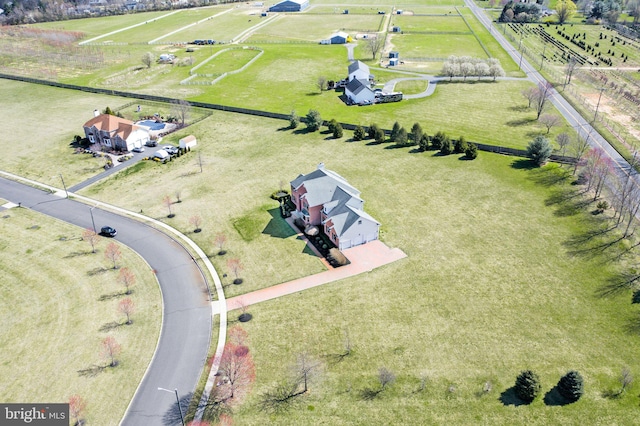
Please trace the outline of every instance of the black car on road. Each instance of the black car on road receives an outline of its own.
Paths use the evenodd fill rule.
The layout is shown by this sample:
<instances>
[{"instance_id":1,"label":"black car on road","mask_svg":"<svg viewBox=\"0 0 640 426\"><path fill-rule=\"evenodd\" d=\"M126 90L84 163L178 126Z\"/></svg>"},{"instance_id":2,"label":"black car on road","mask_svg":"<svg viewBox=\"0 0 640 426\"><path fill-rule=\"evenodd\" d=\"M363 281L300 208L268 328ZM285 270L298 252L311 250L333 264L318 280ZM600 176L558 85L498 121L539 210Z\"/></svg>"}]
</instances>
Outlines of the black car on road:
<instances>
[{"instance_id":1,"label":"black car on road","mask_svg":"<svg viewBox=\"0 0 640 426\"><path fill-rule=\"evenodd\" d=\"M104 236L110 237L114 237L118 234L117 233L116 229L109 226L105 226L101 228L100 234Z\"/></svg>"}]
</instances>

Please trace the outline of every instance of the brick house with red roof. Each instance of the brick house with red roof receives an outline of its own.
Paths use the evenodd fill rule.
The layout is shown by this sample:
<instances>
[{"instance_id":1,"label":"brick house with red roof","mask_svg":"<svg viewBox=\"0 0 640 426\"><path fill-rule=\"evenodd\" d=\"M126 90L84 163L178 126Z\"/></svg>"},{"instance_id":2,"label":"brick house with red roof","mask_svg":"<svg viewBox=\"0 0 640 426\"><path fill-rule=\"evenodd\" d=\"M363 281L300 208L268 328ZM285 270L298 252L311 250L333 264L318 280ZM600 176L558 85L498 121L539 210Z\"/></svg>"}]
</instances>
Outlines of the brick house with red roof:
<instances>
[{"instance_id":1,"label":"brick house with red roof","mask_svg":"<svg viewBox=\"0 0 640 426\"><path fill-rule=\"evenodd\" d=\"M99 114L87 122L83 126L86 138L93 144L98 143L106 147L121 151L130 151L134 148L144 146L150 139L149 133L145 128L135 125L132 121L112 115L106 114Z\"/></svg>"}]
</instances>

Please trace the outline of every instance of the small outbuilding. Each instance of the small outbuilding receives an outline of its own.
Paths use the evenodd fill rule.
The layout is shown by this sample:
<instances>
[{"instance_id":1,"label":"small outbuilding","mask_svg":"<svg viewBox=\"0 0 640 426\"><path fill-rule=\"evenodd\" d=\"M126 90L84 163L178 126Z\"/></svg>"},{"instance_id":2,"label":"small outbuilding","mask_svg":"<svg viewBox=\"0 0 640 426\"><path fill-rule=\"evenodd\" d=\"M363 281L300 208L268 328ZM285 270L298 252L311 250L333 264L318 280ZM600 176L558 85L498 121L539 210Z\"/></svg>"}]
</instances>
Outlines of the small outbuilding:
<instances>
[{"instance_id":1,"label":"small outbuilding","mask_svg":"<svg viewBox=\"0 0 640 426\"><path fill-rule=\"evenodd\" d=\"M391 58L389 61L389 66L397 66L399 62L399 59L397 58Z\"/></svg>"},{"instance_id":2,"label":"small outbuilding","mask_svg":"<svg viewBox=\"0 0 640 426\"><path fill-rule=\"evenodd\" d=\"M195 136L191 135L189 135L179 140L179 147L184 150L193 148L197 145L197 141Z\"/></svg>"},{"instance_id":3,"label":"small outbuilding","mask_svg":"<svg viewBox=\"0 0 640 426\"><path fill-rule=\"evenodd\" d=\"M267 10L270 12L298 12L306 9L309 5L309 0L284 0L272 6Z\"/></svg>"},{"instance_id":4,"label":"small outbuilding","mask_svg":"<svg viewBox=\"0 0 640 426\"><path fill-rule=\"evenodd\" d=\"M399 58L399 52L395 51L391 51L389 54L389 58Z\"/></svg>"},{"instance_id":5,"label":"small outbuilding","mask_svg":"<svg viewBox=\"0 0 640 426\"><path fill-rule=\"evenodd\" d=\"M401 31L401 27L397 26L393 26L392 28L392 32L396 33L400 33Z\"/></svg>"},{"instance_id":6,"label":"small outbuilding","mask_svg":"<svg viewBox=\"0 0 640 426\"><path fill-rule=\"evenodd\" d=\"M332 34L329 39L332 45L333 44L343 44L347 43L348 35L347 33L343 32L337 32L333 34Z\"/></svg>"}]
</instances>

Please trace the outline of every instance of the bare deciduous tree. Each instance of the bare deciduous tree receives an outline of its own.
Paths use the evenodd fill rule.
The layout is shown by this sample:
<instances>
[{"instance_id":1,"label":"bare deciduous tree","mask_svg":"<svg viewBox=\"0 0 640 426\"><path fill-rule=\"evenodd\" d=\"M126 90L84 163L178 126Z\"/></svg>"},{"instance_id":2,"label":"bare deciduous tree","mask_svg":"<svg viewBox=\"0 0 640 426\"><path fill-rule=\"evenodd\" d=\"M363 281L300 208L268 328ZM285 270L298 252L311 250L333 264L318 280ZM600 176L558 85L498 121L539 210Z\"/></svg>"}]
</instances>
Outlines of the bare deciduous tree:
<instances>
[{"instance_id":1,"label":"bare deciduous tree","mask_svg":"<svg viewBox=\"0 0 640 426\"><path fill-rule=\"evenodd\" d=\"M378 380L381 386L381 391L385 390L387 386L389 386L395 382L396 378L395 374L391 371L385 367L380 367L378 373Z\"/></svg>"},{"instance_id":2,"label":"bare deciduous tree","mask_svg":"<svg viewBox=\"0 0 640 426\"><path fill-rule=\"evenodd\" d=\"M200 216L196 215L192 216L191 216L189 220L190 224L195 228L194 231L195 232L197 233L201 231L201 230L200 226L202 222L202 218Z\"/></svg>"},{"instance_id":3,"label":"bare deciduous tree","mask_svg":"<svg viewBox=\"0 0 640 426\"><path fill-rule=\"evenodd\" d=\"M252 384L255 380L255 365L247 346L239 346L227 341L221 358L217 386L221 388L225 393L224 398L228 400L235 398L236 401L248 393Z\"/></svg>"},{"instance_id":4,"label":"bare deciduous tree","mask_svg":"<svg viewBox=\"0 0 640 426\"><path fill-rule=\"evenodd\" d=\"M117 365L117 358L121 351L121 347L120 345L113 336L107 336L102 340L101 345L101 349L100 354L102 358L109 362L109 366L113 367Z\"/></svg>"},{"instance_id":5,"label":"bare deciduous tree","mask_svg":"<svg viewBox=\"0 0 640 426\"><path fill-rule=\"evenodd\" d=\"M185 125L185 121L190 118L192 106L188 101L184 100L176 100L171 102L171 115L179 119L180 121L180 125L183 126Z\"/></svg>"},{"instance_id":6,"label":"bare deciduous tree","mask_svg":"<svg viewBox=\"0 0 640 426\"><path fill-rule=\"evenodd\" d=\"M537 95L537 91L536 87L529 87L521 92L523 96L528 102L528 108L532 108L531 107Z\"/></svg>"},{"instance_id":7,"label":"bare deciduous tree","mask_svg":"<svg viewBox=\"0 0 640 426\"><path fill-rule=\"evenodd\" d=\"M547 82L543 82L538 84L537 90L534 92L535 96L533 102L537 114L536 119L539 119L541 114L545 109L550 98L552 94L553 87L551 83Z\"/></svg>"},{"instance_id":8,"label":"bare deciduous tree","mask_svg":"<svg viewBox=\"0 0 640 426\"><path fill-rule=\"evenodd\" d=\"M74 425L84 424L82 417L84 412L86 408L86 401L79 395L75 394L70 396L69 401L69 413L70 417L74 420Z\"/></svg>"},{"instance_id":9,"label":"bare deciduous tree","mask_svg":"<svg viewBox=\"0 0 640 426\"><path fill-rule=\"evenodd\" d=\"M367 41L366 50L372 54L372 59L376 60L375 59L378 53L381 49L384 41L384 37L377 35L370 35Z\"/></svg>"},{"instance_id":10,"label":"bare deciduous tree","mask_svg":"<svg viewBox=\"0 0 640 426\"><path fill-rule=\"evenodd\" d=\"M112 242L110 242L107 246L104 254L106 259L113 263L113 269L117 269L117 262L121 257L121 253L120 249L116 243Z\"/></svg>"},{"instance_id":11,"label":"bare deciduous tree","mask_svg":"<svg viewBox=\"0 0 640 426\"><path fill-rule=\"evenodd\" d=\"M571 139L568 133L564 132L559 134L555 138L560 148L560 155L565 157L567 149L571 141Z\"/></svg>"},{"instance_id":12,"label":"bare deciduous tree","mask_svg":"<svg viewBox=\"0 0 640 426\"><path fill-rule=\"evenodd\" d=\"M571 79L573 74L577 68L578 64L577 60L573 57L570 57L568 62L565 68L565 86L571 83Z\"/></svg>"},{"instance_id":13,"label":"bare deciduous tree","mask_svg":"<svg viewBox=\"0 0 640 426\"><path fill-rule=\"evenodd\" d=\"M150 52L146 52L142 57L141 60L144 65L148 68L152 68L151 67L155 59L154 55Z\"/></svg>"},{"instance_id":14,"label":"bare deciduous tree","mask_svg":"<svg viewBox=\"0 0 640 426\"><path fill-rule=\"evenodd\" d=\"M162 200L163 203L166 208L167 206L167 208L169 212L168 217L171 218L175 216L175 215L172 211L172 207L173 203L169 195L165 195Z\"/></svg>"},{"instance_id":15,"label":"bare deciduous tree","mask_svg":"<svg viewBox=\"0 0 640 426\"><path fill-rule=\"evenodd\" d=\"M544 126L547 130L547 134L549 134L551 129L551 128L559 126L562 122L562 118L560 116L553 114L542 114L538 119L539 123Z\"/></svg>"},{"instance_id":16,"label":"bare deciduous tree","mask_svg":"<svg viewBox=\"0 0 640 426\"><path fill-rule=\"evenodd\" d=\"M135 313L135 304L131 298L127 297L119 301L117 309L118 309L118 312L126 316L126 324L132 324L131 318L131 314Z\"/></svg>"},{"instance_id":17,"label":"bare deciduous tree","mask_svg":"<svg viewBox=\"0 0 640 426\"><path fill-rule=\"evenodd\" d=\"M627 388L633 381L633 376L629 368L628 367L624 367L621 372L619 379L619 381L621 385L621 387L618 393L619 395L623 393L624 393Z\"/></svg>"},{"instance_id":18,"label":"bare deciduous tree","mask_svg":"<svg viewBox=\"0 0 640 426\"><path fill-rule=\"evenodd\" d=\"M95 247L101 238L99 234L98 234L92 229L87 228L83 231L82 235L82 239L90 244L92 248L92 253L96 253L96 251Z\"/></svg>"},{"instance_id":19,"label":"bare deciduous tree","mask_svg":"<svg viewBox=\"0 0 640 426\"><path fill-rule=\"evenodd\" d=\"M218 248L218 254L221 255L225 254L224 247L227 241L227 236L223 233L218 233L215 238L214 242L215 244Z\"/></svg>"},{"instance_id":20,"label":"bare deciduous tree","mask_svg":"<svg viewBox=\"0 0 640 426\"><path fill-rule=\"evenodd\" d=\"M125 294L131 294L131 287L135 286L136 279L135 275L129 268L125 267L120 270L118 276L118 280L125 288Z\"/></svg>"},{"instance_id":21,"label":"bare deciduous tree","mask_svg":"<svg viewBox=\"0 0 640 426\"><path fill-rule=\"evenodd\" d=\"M327 82L327 78L324 76L319 76L317 80L316 85L320 91L321 92L325 90Z\"/></svg>"},{"instance_id":22,"label":"bare deciduous tree","mask_svg":"<svg viewBox=\"0 0 640 426\"><path fill-rule=\"evenodd\" d=\"M575 175L577 171L577 168L581 165L583 158L589 147L589 136L585 139L578 135L572 139L569 148L570 154L574 161L574 166L573 175Z\"/></svg>"},{"instance_id":23,"label":"bare deciduous tree","mask_svg":"<svg viewBox=\"0 0 640 426\"><path fill-rule=\"evenodd\" d=\"M243 266L239 258L232 258L227 261L227 266L231 271L234 274L235 278L234 283L240 284L242 281L239 277L239 273L243 270Z\"/></svg>"}]
</instances>

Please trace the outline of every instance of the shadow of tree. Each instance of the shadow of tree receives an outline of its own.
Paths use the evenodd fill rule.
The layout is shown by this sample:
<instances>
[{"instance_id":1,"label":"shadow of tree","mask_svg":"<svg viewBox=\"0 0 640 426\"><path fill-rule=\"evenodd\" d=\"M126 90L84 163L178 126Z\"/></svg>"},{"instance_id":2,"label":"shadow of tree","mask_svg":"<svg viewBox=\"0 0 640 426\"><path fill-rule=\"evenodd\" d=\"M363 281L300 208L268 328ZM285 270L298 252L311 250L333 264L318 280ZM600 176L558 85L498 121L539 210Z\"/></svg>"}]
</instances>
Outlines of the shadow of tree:
<instances>
[{"instance_id":1,"label":"shadow of tree","mask_svg":"<svg viewBox=\"0 0 640 426\"><path fill-rule=\"evenodd\" d=\"M335 365L341 363L345 358L349 356L352 352L344 351L346 352L341 353L327 354L323 355L323 359L324 357L330 365Z\"/></svg>"},{"instance_id":2,"label":"shadow of tree","mask_svg":"<svg viewBox=\"0 0 640 426\"><path fill-rule=\"evenodd\" d=\"M512 127L516 127L529 125L537 120L533 118L523 118L521 119L513 120L506 122L507 125Z\"/></svg>"},{"instance_id":3,"label":"shadow of tree","mask_svg":"<svg viewBox=\"0 0 640 426\"><path fill-rule=\"evenodd\" d=\"M514 160L511 164L511 167L518 170L528 170L533 169L538 167L532 160L528 159L516 159L518 160Z\"/></svg>"},{"instance_id":4,"label":"shadow of tree","mask_svg":"<svg viewBox=\"0 0 640 426\"><path fill-rule=\"evenodd\" d=\"M630 318L625 325L624 328L625 331L630 334L640 334L640 317L636 317L634 318Z\"/></svg>"},{"instance_id":5,"label":"shadow of tree","mask_svg":"<svg viewBox=\"0 0 640 426\"><path fill-rule=\"evenodd\" d=\"M276 238L281 238L285 239L296 235L296 233L282 217L280 212L280 208L274 208L267 211L272 217L271 219L263 230L261 234L266 234Z\"/></svg>"},{"instance_id":6,"label":"shadow of tree","mask_svg":"<svg viewBox=\"0 0 640 426\"><path fill-rule=\"evenodd\" d=\"M88 367L77 371L80 377L94 377L105 370L108 367L104 366L92 365Z\"/></svg>"},{"instance_id":7,"label":"shadow of tree","mask_svg":"<svg viewBox=\"0 0 640 426\"><path fill-rule=\"evenodd\" d=\"M378 397L379 394L381 393L382 389L378 389L366 388L360 392L360 397L364 400L372 400Z\"/></svg>"},{"instance_id":8,"label":"shadow of tree","mask_svg":"<svg viewBox=\"0 0 640 426\"><path fill-rule=\"evenodd\" d=\"M87 275L92 276L93 276L107 272L113 269L111 268L97 267L93 269L88 271L87 270Z\"/></svg>"},{"instance_id":9,"label":"shadow of tree","mask_svg":"<svg viewBox=\"0 0 640 426\"><path fill-rule=\"evenodd\" d=\"M180 410L182 411L182 416L186 414L193 396L193 392L189 392L189 393L179 398L179 407L178 405L178 401L175 400L175 395L171 396L173 401L171 407L164 413L162 421L164 425L169 426L178 425L182 425L182 419L181 415ZM167 391L166 397L169 398L170 396Z\"/></svg>"},{"instance_id":10,"label":"shadow of tree","mask_svg":"<svg viewBox=\"0 0 640 426\"><path fill-rule=\"evenodd\" d=\"M65 259L69 258L73 258L87 255L94 254L92 251L75 251L77 252L72 252L65 256L64 257Z\"/></svg>"},{"instance_id":11,"label":"shadow of tree","mask_svg":"<svg viewBox=\"0 0 640 426\"><path fill-rule=\"evenodd\" d=\"M126 292L113 292L115 293L105 294L101 295L98 299L98 301L106 301L115 299L120 297L126 295ZM130 290L130 293L133 293L133 290Z\"/></svg>"},{"instance_id":12,"label":"shadow of tree","mask_svg":"<svg viewBox=\"0 0 640 426\"><path fill-rule=\"evenodd\" d=\"M125 323L120 323L116 321L112 321L106 323L102 325L99 329L100 332L108 332L112 330L116 329L124 325L126 325L126 321Z\"/></svg>"},{"instance_id":13,"label":"shadow of tree","mask_svg":"<svg viewBox=\"0 0 640 426\"><path fill-rule=\"evenodd\" d=\"M545 405L550 406L562 406L567 405L572 403L562 396L558 391L557 386L555 386L544 395L544 401Z\"/></svg>"},{"instance_id":14,"label":"shadow of tree","mask_svg":"<svg viewBox=\"0 0 640 426\"><path fill-rule=\"evenodd\" d=\"M503 405L507 406L511 405L515 406L528 405L528 403L523 401L517 397L514 386L502 392L499 398L499 400Z\"/></svg>"},{"instance_id":15,"label":"shadow of tree","mask_svg":"<svg viewBox=\"0 0 640 426\"><path fill-rule=\"evenodd\" d=\"M412 145L404 144L399 144L395 143L385 147L385 149L391 150L393 149L408 148Z\"/></svg>"}]
</instances>

